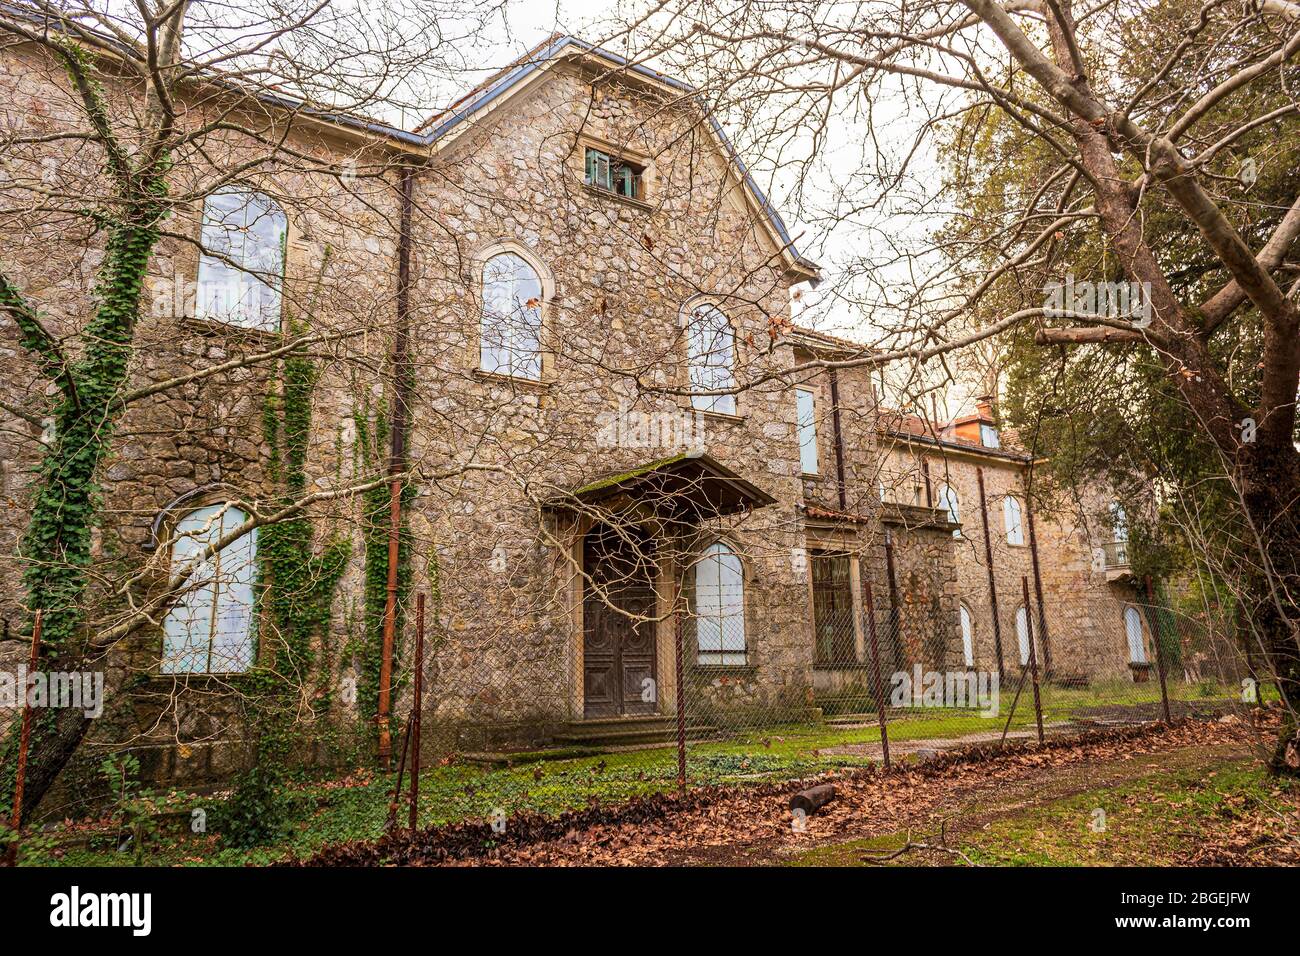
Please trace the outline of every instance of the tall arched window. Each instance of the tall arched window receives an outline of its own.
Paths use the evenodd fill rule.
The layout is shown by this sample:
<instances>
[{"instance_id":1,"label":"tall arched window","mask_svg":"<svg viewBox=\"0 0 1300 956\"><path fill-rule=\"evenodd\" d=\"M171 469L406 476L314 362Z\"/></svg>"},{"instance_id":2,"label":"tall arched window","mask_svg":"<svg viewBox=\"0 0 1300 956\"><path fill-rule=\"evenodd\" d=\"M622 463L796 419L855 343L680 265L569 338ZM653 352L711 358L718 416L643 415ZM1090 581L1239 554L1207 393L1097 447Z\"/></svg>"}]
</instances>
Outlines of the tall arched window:
<instances>
[{"instance_id":1,"label":"tall arched window","mask_svg":"<svg viewBox=\"0 0 1300 956\"><path fill-rule=\"evenodd\" d=\"M963 603L959 607L960 625L963 648L964 662L967 667L974 666L973 619L967 606Z\"/></svg>"},{"instance_id":2,"label":"tall arched window","mask_svg":"<svg viewBox=\"0 0 1300 956\"><path fill-rule=\"evenodd\" d=\"M542 371L541 338L543 287L537 271L517 253L505 252L491 257L484 265L482 279L482 312L480 326L481 368L485 371L540 381Z\"/></svg>"},{"instance_id":3,"label":"tall arched window","mask_svg":"<svg viewBox=\"0 0 1300 956\"><path fill-rule=\"evenodd\" d=\"M939 488L936 501L937 507L945 511L950 522L960 525L960 519L959 500L956 492L950 485L942 484ZM953 537L960 537L962 531L958 528L953 531Z\"/></svg>"},{"instance_id":4,"label":"tall arched window","mask_svg":"<svg viewBox=\"0 0 1300 956\"><path fill-rule=\"evenodd\" d=\"M1126 608L1124 615L1125 629L1131 663L1137 664L1147 664L1147 659L1143 634L1143 629L1141 613L1137 608L1131 606Z\"/></svg>"},{"instance_id":5,"label":"tall arched window","mask_svg":"<svg viewBox=\"0 0 1300 956\"><path fill-rule=\"evenodd\" d=\"M1022 605L1016 610L1015 621L1016 631L1018 640L1021 666L1028 666L1030 659L1030 637L1028 617L1026 607Z\"/></svg>"},{"instance_id":6,"label":"tall arched window","mask_svg":"<svg viewBox=\"0 0 1300 956\"><path fill-rule=\"evenodd\" d=\"M260 330L274 331L280 328L281 294L287 219L276 202L261 193L235 189L223 189L209 195L204 202L201 236L202 245L197 280L196 315L200 317Z\"/></svg>"},{"instance_id":7,"label":"tall arched window","mask_svg":"<svg viewBox=\"0 0 1300 956\"><path fill-rule=\"evenodd\" d=\"M724 314L713 305L705 304L693 309L687 325L688 354L691 387L702 389L728 389L735 387L735 337L733 328ZM734 414L736 409L735 394L692 395L692 406L698 410Z\"/></svg>"},{"instance_id":8,"label":"tall arched window","mask_svg":"<svg viewBox=\"0 0 1300 956\"><path fill-rule=\"evenodd\" d=\"M189 572L183 592L164 620L163 673L226 673L246 671L253 662L253 619L256 542L256 530L239 538L208 558L200 557L206 549L245 522L248 516L239 509L223 503L203 507L188 514L178 523L172 554L172 573Z\"/></svg>"},{"instance_id":9,"label":"tall arched window","mask_svg":"<svg viewBox=\"0 0 1300 956\"><path fill-rule=\"evenodd\" d=\"M1014 496L1008 495L1003 499L1005 532L1008 544L1015 545L1024 545L1025 541L1022 519L1022 508L1018 500Z\"/></svg>"},{"instance_id":10,"label":"tall arched window","mask_svg":"<svg viewBox=\"0 0 1300 956\"><path fill-rule=\"evenodd\" d=\"M699 664L743 664L747 663L744 612L744 585L743 566L738 556L725 543L717 542L707 548L695 567L695 612Z\"/></svg>"}]
</instances>

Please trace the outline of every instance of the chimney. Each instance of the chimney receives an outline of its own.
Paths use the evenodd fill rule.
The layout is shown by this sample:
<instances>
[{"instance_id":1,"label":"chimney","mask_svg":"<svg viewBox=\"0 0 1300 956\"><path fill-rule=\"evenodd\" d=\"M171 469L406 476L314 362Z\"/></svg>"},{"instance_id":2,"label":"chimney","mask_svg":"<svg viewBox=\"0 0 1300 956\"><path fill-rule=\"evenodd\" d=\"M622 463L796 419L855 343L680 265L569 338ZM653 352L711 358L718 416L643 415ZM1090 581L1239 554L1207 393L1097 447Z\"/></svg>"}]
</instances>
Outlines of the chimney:
<instances>
[{"instance_id":1,"label":"chimney","mask_svg":"<svg viewBox=\"0 0 1300 956\"><path fill-rule=\"evenodd\" d=\"M980 418L994 421L996 417L993 397L989 395L983 395L975 399L977 412Z\"/></svg>"}]
</instances>

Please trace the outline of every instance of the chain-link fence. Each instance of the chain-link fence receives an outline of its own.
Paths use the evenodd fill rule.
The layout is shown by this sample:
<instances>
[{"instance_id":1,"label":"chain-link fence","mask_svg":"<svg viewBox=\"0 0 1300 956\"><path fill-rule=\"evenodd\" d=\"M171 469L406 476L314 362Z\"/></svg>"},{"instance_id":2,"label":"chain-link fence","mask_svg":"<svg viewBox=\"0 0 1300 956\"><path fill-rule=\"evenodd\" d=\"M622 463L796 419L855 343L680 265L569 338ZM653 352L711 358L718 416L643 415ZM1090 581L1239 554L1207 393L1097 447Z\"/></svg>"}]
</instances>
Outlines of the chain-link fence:
<instances>
[{"instance_id":1,"label":"chain-link fence","mask_svg":"<svg viewBox=\"0 0 1300 956\"><path fill-rule=\"evenodd\" d=\"M923 759L942 749L1074 735L1090 730L1220 713L1253 705L1263 693L1225 622L1187 616L1158 603L1120 602L1091 617L1038 604L1029 578L1003 601L997 623L959 602L931 609L934 614L907 614L911 595L878 596L844 555L809 555L807 616L756 641L745 609L745 569L725 544L705 550L677 612L658 620L649 612L661 600L649 569L611 559L603 563L614 572L592 577L586 602L581 662L568 688L557 680L543 700L582 709L582 718L560 722L526 746L493 745L479 730L439 734L437 699L424 699L425 739L440 740L435 753L424 753L425 779L441 795L422 800L422 824L474 817L505 820L519 811L551 812L679 788L803 779L839 769ZM443 670L429 688L436 696L452 676ZM781 670L775 663L798 660L801 647L806 664Z\"/></svg>"}]
</instances>

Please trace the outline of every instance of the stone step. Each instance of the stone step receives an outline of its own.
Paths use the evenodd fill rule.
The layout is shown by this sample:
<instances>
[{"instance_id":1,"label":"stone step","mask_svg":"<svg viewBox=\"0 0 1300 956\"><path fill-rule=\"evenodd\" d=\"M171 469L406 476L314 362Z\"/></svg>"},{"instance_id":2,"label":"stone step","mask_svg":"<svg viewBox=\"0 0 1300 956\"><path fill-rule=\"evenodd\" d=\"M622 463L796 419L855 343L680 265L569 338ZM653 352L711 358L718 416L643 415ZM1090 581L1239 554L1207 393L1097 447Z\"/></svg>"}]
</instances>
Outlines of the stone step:
<instances>
[{"instance_id":1,"label":"stone step","mask_svg":"<svg viewBox=\"0 0 1300 956\"><path fill-rule=\"evenodd\" d=\"M554 743L563 746L603 747L618 747L656 743L671 743L677 739L677 726L675 717L671 715L633 718L603 718L570 723L565 730L554 738ZM692 722L685 728L688 740L706 739L716 735L716 729L710 726Z\"/></svg>"}]
</instances>

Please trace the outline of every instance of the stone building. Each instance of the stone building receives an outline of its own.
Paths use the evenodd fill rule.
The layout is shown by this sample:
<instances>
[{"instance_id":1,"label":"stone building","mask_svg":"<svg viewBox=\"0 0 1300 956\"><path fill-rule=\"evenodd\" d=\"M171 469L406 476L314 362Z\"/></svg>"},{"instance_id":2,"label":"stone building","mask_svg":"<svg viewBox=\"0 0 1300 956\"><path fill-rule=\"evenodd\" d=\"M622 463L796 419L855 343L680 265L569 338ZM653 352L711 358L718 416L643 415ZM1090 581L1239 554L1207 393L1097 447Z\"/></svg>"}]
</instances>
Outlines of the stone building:
<instances>
[{"instance_id":1,"label":"stone building","mask_svg":"<svg viewBox=\"0 0 1300 956\"><path fill-rule=\"evenodd\" d=\"M980 398L974 412L940 424L914 414L882 412L880 426L883 446L878 487L882 501L934 510L945 516L952 530L953 587L959 619L960 643L947 648L948 661L1016 676L1029 661L1031 636L1037 661L1051 679L1076 684L1119 679L1146 680L1153 659L1149 623L1138 608L1142 600L1128 567L1123 506L1103 488L1091 484L1067 497L1034 485L1033 457L1000 432L989 398ZM1054 504L1047 513L1037 514L1033 502Z\"/></svg>"},{"instance_id":2,"label":"stone building","mask_svg":"<svg viewBox=\"0 0 1300 956\"><path fill-rule=\"evenodd\" d=\"M251 148L232 133L176 174L177 214L157 250L130 383L134 393L104 473L104 515L95 558L147 594L215 537L278 501L281 458L266 428L284 395L267 360L188 380L190 371L273 350L293 336L319 336L306 464L317 550L335 539L350 547L303 694L304 711L365 724L369 698L339 691L371 681L376 636L375 549L360 530L376 511L346 488L384 474L394 377L382 371L400 336L411 381L404 457L415 477L404 504L410 579L400 596L408 638L397 643L398 712L409 706L411 594L439 585L425 673L425 737L433 747L474 750L582 739L626 744L659 737L680 706L701 723L814 719L826 708L857 708L871 693L873 632L884 665L1018 669L1019 580L1031 571L1025 454L997 447L987 409L943 428L879 410L861 346L791 324L791 289L819 278L726 139L683 84L568 37L554 37L413 132L296 109L260 119L302 158L261 163L234 188L211 186ZM116 697L94 743L137 747L151 776L188 784L224 779L246 759L240 700L243 674L276 651L259 594L259 535L247 534L197 569L165 612L102 655ZM1128 674L1120 561L1094 525L1036 523L1047 631L1040 650L1049 672L1078 681ZM90 242L76 267L48 253L51 236L39 221L7 226L3 266L66 334L76 329L101 252ZM66 84L41 52L18 44L0 54L12 127L53 131L76 119ZM37 421L0 432L5 498L2 614L21 620L18 545L41 436ZM42 387L7 315L2 321L5 408L38 409ZM999 612L994 626L977 486L982 477ZM1 651L6 668L23 652L14 641Z\"/></svg>"}]
</instances>

